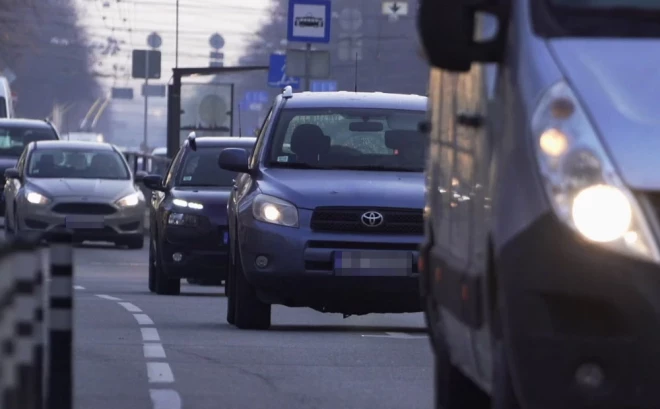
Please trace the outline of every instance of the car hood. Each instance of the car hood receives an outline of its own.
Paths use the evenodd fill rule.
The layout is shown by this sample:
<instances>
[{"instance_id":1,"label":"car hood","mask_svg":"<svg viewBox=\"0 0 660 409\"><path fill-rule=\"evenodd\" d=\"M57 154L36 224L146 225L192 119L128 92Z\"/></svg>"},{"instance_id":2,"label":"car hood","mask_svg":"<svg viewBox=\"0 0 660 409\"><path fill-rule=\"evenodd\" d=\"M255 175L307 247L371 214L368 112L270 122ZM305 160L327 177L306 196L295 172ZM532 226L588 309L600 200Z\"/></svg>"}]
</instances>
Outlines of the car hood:
<instances>
[{"instance_id":1,"label":"car hood","mask_svg":"<svg viewBox=\"0 0 660 409\"><path fill-rule=\"evenodd\" d=\"M51 197L78 197L83 196L93 200L104 200L113 201L121 198L136 191L134 185L133 181L129 180L78 179L48 179L30 178L27 185Z\"/></svg>"},{"instance_id":2,"label":"car hood","mask_svg":"<svg viewBox=\"0 0 660 409\"><path fill-rule=\"evenodd\" d=\"M202 188L184 187L177 187L171 190L172 198L181 199L190 202L195 202L203 205L204 209L194 212L199 212L209 218L212 223L220 225L227 225L227 203L232 190L231 188L212 188L206 187Z\"/></svg>"},{"instance_id":3,"label":"car hood","mask_svg":"<svg viewBox=\"0 0 660 409\"><path fill-rule=\"evenodd\" d=\"M424 206L424 173L375 171L278 169L268 169L263 172L263 177L259 182L259 188L265 194L272 195L291 202L300 208L311 209L320 206L376 207L412 208L421 210Z\"/></svg>"},{"instance_id":4,"label":"car hood","mask_svg":"<svg viewBox=\"0 0 660 409\"><path fill-rule=\"evenodd\" d=\"M657 68L660 64L660 40L654 39L559 39L548 42L558 61L563 67L565 75L582 102L621 176L630 188L638 190L660 190L660 173L657 166L657 159L660 148L660 77Z\"/></svg>"}]
</instances>

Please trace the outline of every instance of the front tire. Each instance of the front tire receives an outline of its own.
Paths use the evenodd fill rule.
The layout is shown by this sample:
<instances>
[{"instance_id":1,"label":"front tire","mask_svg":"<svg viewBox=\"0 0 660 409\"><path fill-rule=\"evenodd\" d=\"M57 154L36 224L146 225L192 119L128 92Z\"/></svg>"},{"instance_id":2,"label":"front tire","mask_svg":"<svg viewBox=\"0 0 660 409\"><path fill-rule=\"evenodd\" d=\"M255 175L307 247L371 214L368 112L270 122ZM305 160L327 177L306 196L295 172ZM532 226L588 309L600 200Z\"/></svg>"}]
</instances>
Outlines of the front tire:
<instances>
[{"instance_id":1,"label":"front tire","mask_svg":"<svg viewBox=\"0 0 660 409\"><path fill-rule=\"evenodd\" d=\"M160 295L179 295L181 287L181 280L177 278L172 279L166 276L165 272L161 264L162 259L157 247L155 249L155 292Z\"/></svg>"},{"instance_id":2,"label":"front tire","mask_svg":"<svg viewBox=\"0 0 660 409\"><path fill-rule=\"evenodd\" d=\"M256 290L247 280L243 271L238 249L233 253L237 256L233 264L232 287L229 297L235 299L234 316L235 326L241 329L246 329L265 330L270 328L271 324L271 305L264 303L257 297ZM228 305L231 306L231 299Z\"/></svg>"},{"instance_id":3,"label":"front tire","mask_svg":"<svg viewBox=\"0 0 660 409\"><path fill-rule=\"evenodd\" d=\"M125 245L130 249L143 249L144 247L144 236L142 235L136 235L138 236L131 237L127 239L126 238Z\"/></svg>"}]
</instances>

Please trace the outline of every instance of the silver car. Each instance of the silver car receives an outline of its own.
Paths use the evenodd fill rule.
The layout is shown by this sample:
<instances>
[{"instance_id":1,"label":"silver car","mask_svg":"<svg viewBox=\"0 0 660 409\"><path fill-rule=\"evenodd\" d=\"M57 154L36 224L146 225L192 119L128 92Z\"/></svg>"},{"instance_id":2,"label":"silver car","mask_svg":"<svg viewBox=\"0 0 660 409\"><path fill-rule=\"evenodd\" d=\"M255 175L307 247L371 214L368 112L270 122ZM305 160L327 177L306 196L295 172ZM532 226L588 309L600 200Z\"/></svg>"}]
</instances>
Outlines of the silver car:
<instances>
[{"instance_id":1,"label":"silver car","mask_svg":"<svg viewBox=\"0 0 660 409\"><path fill-rule=\"evenodd\" d=\"M146 208L144 195L136 184L143 175L139 173L134 177L123 155L112 144L63 140L59 141L41 141L27 145L15 168L5 170L6 183L4 192L6 205L5 226L8 234L20 234L30 232L43 232L47 240L49 232L64 229L73 231L75 242L92 241L105 241L135 249L142 248L144 239L143 230Z\"/></svg>"}]
</instances>

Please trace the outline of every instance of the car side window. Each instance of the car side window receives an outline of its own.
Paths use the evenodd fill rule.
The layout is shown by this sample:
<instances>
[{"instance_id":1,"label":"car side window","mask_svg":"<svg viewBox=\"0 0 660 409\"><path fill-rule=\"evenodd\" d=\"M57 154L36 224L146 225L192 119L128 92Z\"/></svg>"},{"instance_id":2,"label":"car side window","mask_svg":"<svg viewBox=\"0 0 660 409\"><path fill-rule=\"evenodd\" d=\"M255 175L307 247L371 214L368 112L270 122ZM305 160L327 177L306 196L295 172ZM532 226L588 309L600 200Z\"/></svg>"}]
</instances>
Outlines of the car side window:
<instances>
[{"instance_id":1,"label":"car side window","mask_svg":"<svg viewBox=\"0 0 660 409\"><path fill-rule=\"evenodd\" d=\"M183 155L184 149L180 149L176 156L175 156L171 162L164 181L164 185L166 186L170 186L174 178L178 165L181 160L181 158Z\"/></svg>"},{"instance_id":2,"label":"car side window","mask_svg":"<svg viewBox=\"0 0 660 409\"><path fill-rule=\"evenodd\" d=\"M258 134L256 143L251 155L250 162L250 168L257 166L258 159L261 150L263 146L266 139L266 130L269 126L274 109L271 107L263 122Z\"/></svg>"},{"instance_id":3,"label":"car side window","mask_svg":"<svg viewBox=\"0 0 660 409\"><path fill-rule=\"evenodd\" d=\"M23 174L26 160L27 155L28 151L26 148L21 155L17 163L16 167L20 174Z\"/></svg>"}]
</instances>

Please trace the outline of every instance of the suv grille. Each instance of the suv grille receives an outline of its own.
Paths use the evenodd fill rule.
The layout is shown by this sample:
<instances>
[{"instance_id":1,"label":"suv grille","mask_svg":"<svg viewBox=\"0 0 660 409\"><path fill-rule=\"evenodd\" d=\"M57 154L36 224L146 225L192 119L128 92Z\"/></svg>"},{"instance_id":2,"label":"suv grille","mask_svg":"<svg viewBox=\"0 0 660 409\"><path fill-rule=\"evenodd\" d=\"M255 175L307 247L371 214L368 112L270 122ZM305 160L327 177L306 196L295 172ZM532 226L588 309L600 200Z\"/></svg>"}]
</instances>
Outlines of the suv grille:
<instances>
[{"instance_id":1,"label":"suv grille","mask_svg":"<svg viewBox=\"0 0 660 409\"><path fill-rule=\"evenodd\" d=\"M317 207L313 213L311 221L311 229L315 231L324 232L367 233L415 235L423 234L424 230L423 210L409 209L401 209L389 208L385 209L340 207ZM365 225L362 221L362 215L369 211L379 212L383 217L383 222L379 226L373 227Z\"/></svg>"},{"instance_id":2,"label":"suv grille","mask_svg":"<svg viewBox=\"0 0 660 409\"><path fill-rule=\"evenodd\" d=\"M112 214L116 212L115 208L107 204L91 203L62 203L54 206L52 210L53 212L67 214L101 215L108 215Z\"/></svg>"}]
</instances>

